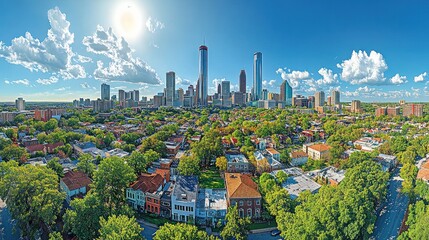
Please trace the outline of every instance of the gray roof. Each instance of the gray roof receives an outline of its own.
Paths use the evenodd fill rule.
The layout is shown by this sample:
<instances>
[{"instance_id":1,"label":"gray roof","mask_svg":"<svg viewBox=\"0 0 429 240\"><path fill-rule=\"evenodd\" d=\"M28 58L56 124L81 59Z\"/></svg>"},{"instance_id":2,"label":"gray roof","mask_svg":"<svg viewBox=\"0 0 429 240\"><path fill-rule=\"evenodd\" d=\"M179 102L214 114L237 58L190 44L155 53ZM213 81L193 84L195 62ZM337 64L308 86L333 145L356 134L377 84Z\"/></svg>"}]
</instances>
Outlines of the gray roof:
<instances>
[{"instance_id":1,"label":"gray roof","mask_svg":"<svg viewBox=\"0 0 429 240\"><path fill-rule=\"evenodd\" d=\"M177 201L194 202L196 201L198 188L198 177L196 176L178 176L173 190L172 197L173 198L174 197Z\"/></svg>"}]
</instances>

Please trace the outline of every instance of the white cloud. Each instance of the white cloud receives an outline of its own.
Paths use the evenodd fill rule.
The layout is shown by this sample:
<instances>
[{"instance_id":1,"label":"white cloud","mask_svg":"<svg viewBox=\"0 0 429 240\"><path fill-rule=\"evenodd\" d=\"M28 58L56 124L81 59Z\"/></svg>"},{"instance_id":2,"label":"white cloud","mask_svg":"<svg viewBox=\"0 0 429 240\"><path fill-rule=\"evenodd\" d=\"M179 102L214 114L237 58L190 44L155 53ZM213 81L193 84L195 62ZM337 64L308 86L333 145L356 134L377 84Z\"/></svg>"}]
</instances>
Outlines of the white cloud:
<instances>
[{"instance_id":1,"label":"white cloud","mask_svg":"<svg viewBox=\"0 0 429 240\"><path fill-rule=\"evenodd\" d=\"M274 86L274 85L276 81L277 80L270 80L268 83L268 85L272 86L270 87Z\"/></svg>"},{"instance_id":2,"label":"white cloud","mask_svg":"<svg viewBox=\"0 0 429 240\"><path fill-rule=\"evenodd\" d=\"M58 78L56 76L52 76L46 79L42 79L40 77L39 79L35 81L38 83L44 85L50 85L58 82Z\"/></svg>"},{"instance_id":3,"label":"white cloud","mask_svg":"<svg viewBox=\"0 0 429 240\"><path fill-rule=\"evenodd\" d=\"M67 90L71 88L69 87L62 87L54 90L57 91L62 91L60 92Z\"/></svg>"},{"instance_id":4,"label":"white cloud","mask_svg":"<svg viewBox=\"0 0 429 240\"><path fill-rule=\"evenodd\" d=\"M8 80L3 81L7 84L11 84L12 85L16 84L21 85L30 86L30 84L29 80L25 79L23 79L21 80L8 81Z\"/></svg>"},{"instance_id":5,"label":"white cloud","mask_svg":"<svg viewBox=\"0 0 429 240\"><path fill-rule=\"evenodd\" d=\"M164 24L156 19L154 19L151 17L149 17L146 22L146 28L152 33L156 32L155 31L163 29L165 26Z\"/></svg>"},{"instance_id":6,"label":"white cloud","mask_svg":"<svg viewBox=\"0 0 429 240\"><path fill-rule=\"evenodd\" d=\"M375 88L370 88L367 86L363 86L365 87L360 87L356 90L359 92L368 93L375 91Z\"/></svg>"},{"instance_id":7,"label":"white cloud","mask_svg":"<svg viewBox=\"0 0 429 240\"><path fill-rule=\"evenodd\" d=\"M401 76L398 74L397 74L391 78L390 81L393 84L397 85L402 84L407 82L407 80L406 76Z\"/></svg>"},{"instance_id":8,"label":"white cloud","mask_svg":"<svg viewBox=\"0 0 429 240\"><path fill-rule=\"evenodd\" d=\"M216 78L212 80L212 84L213 85L209 86L209 94L213 94L217 92L218 86L221 82L227 80L224 78Z\"/></svg>"},{"instance_id":9,"label":"white cloud","mask_svg":"<svg viewBox=\"0 0 429 240\"><path fill-rule=\"evenodd\" d=\"M81 86L81 87L85 89L90 88L90 85L86 82L79 85Z\"/></svg>"},{"instance_id":10,"label":"white cloud","mask_svg":"<svg viewBox=\"0 0 429 240\"><path fill-rule=\"evenodd\" d=\"M297 88L300 86L300 82L304 80L309 80L311 79L310 74L308 71L291 71L290 69L284 68L285 69L279 68L276 72L277 74L281 74L282 79L285 80L289 80L289 84L290 83L292 88Z\"/></svg>"},{"instance_id":11,"label":"white cloud","mask_svg":"<svg viewBox=\"0 0 429 240\"><path fill-rule=\"evenodd\" d=\"M334 74L332 71L332 70L325 68L320 68L318 72L322 77L323 78L318 80L315 82L319 85L328 85L337 84L338 82L338 74Z\"/></svg>"},{"instance_id":12,"label":"white cloud","mask_svg":"<svg viewBox=\"0 0 429 240\"><path fill-rule=\"evenodd\" d=\"M160 84L161 80L155 70L145 62L139 58L132 55L133 51L129 46L127 41L123 38L118 38L110 27L106 32L102 26L97 26L96 32L91 36L84 37L83 44L87 47L87 51L97 54L106 56L111 60L105 68L103 61L97 61L97 68L94 72L93 76L97 79L102 80L137 83Z\"/></svg>"},{"instance_id":13,"label":"white cloud","mask_svg":"<svg viewBox=\"0 0 429 240\"><path fill-rule=\"evenodd\" d=\"M72 59L77 56L72 50L71 45L74 41L74 34L69 31L70 22L66 20L66 15L64 14L56 7L48 11L48 17L51 28L48 30L47 37L41 41L35 38L28 32L23 36L13 39L11 45L7 46L0 42L0 57L4 58L10 63L20 65L32 71L50 72L60 74L64 79L77 78L82 78L87 77L84 68L80 65L76 64L72 64Z\"/></svg>"},{"instance_id":14,"label":"white cloud","mask_svg":"<svg viewBox=\"0 0 429 240\"><path fill-rule=\"evenodd\" d=\"M350 59L344 60L341 64L337 64L338 68L342 69L341 77L343 81L349 82L352 84L358 84L379 85L386 84L386 79L384 73L388 68L388 67L382 55L372 50L369 55L364 51L357 52L353 51Z\"/></svg>"},{"instance_id":15,"label":"white cloud","mask_svg":"<svg viewBox=\"0 0 429 240\"><path fill-rule=\"evenodd\" d=\"M191 83L191 81L187 79L184 79L178 76L176 76L175 82L176 80L176 85L180 85L189 86Z\"/></svg>"},{"instance_id":16,"label":"white cloud","mask_svg":"<svg viewBox=\"0 0 429 240\"><path fill-rule=\"evenodd\" d=\"M425 72L419 75L414 77L414 82L421 82L426 80L427 72Z\"/></svg>"},{"instance_id":17,"label":"white cloud","mask_svg":"<svg viewBox=\"0 0 429 240\"><path fill-rule=\"evenodd\" d=\"M93 62L91 58L89 57L84 56L80 55L77 55L77 57L76 61L81 62L79 63L84 63Z\"/></svg>"}]
</instances>

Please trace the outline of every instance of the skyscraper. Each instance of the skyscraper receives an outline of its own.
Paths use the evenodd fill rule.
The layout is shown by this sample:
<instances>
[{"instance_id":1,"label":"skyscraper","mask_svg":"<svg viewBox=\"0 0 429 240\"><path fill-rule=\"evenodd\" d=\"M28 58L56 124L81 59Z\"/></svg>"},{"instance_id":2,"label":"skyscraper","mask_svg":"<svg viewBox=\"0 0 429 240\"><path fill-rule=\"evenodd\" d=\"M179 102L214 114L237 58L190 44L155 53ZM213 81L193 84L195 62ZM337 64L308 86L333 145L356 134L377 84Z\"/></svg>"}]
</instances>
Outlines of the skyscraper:
<instances>
[{"instance_id":1,"label":"skyscraper","mask_svg":"<svg viewBox=\"0 0 429 240\"><path fill-rule=\"evenodd\" d=\"M340 92L336 90L332 90L331 95L331 105L334 106L340 105Z\"/></svg>"},{"instance_id":2,"label":"skyscraper","mask_svg":"<svg viewBox=\"0 0 429 240\"><path fill-rule=\"evenodd\" d=\"M244 93L246 93L246 74L245 70L241 70L240 72L239 81L239 92Z\"/></svg>"},{"instance_id":3,"label":"skyscraper","mask_svg":"<svg viewBox=\"0 0 429 240\"><path fill-rule=\"evenodd\" d=\"M198 94L198 101L200 106L207 106L208 86L208 50L207 46L201 45L199 48L199 80L198 84L199 89Z\"/></svg>"},{"instance_id":4,"label":"skyscraper","mask_svg":"<svg viewBox=\"0 0 429 240\"><path fill-rule=\"evenodd\" d=\"M16 104L16 108L19 110L17 111L21 111L25 110L25 100L22 99L24 98L18 98L18 100L17 98L15 102Z\"/></svg>"},{"instance_id":5,"label":"skyscraper","mask_svg":"<svg viewBox=\"0 0 429 240\"><path fill-rule=\"evenodd\" d=\"M166 90L165 94L166 100L166 106L174 106L175 92L175 72L171 71L166 73Z\"/></svg>"},{"instance_id":6,"label":"skyscraper","mask_svg":"<svg viewBox=\"0 0 429 240\"><path fill-rule=\"evenodd\" d=\"M133 100L137 102L141 101L140 100L139 90L134 90L134 99Z\"/></svg>"},{"instance_id":7,"label":"skyscraper","mask_svg":"<svg viewBox=\"0 0 429 240\"><path fill-rule=\"evenodd\" d=\"M267 89L263 89L262 92L261 96L260 96L259 100L268 100L268 90Z\"/></svg>"},{"instance_id":8,"label":"skyscraper","mask_svg":"<svg viewBox=\"0 0 429 240\"><path fill-rule=\"evenodd\" d=\"M253 93L252 91L253 96L253 100L258 100L262 99L262 54L261 52L257 52L254 54L253 69Z\"/></svg>"},{"instance_id":9,"label":"skyscraper","mask_svg":"<svg viewBox=\"0 0 429 240\"><path fill-rule=\"evenodd\" d=\"M103 83L101 86L101 100L110 100L110 85Z\"/></svg>"},{"instance_id":10,"label":"skyscraper","mask_svg":"<svg viewBox=\"0 0 429 240\"><path fill-rule=\"evenodd\" d=\"M222 100L224 100L229 99L230 95L230 81L222 81L221 84L221 94Z\"/></svg>"},{"instance_id":11,"label":"skyscraper","mask_svg":"<svg viewBox=\"0 0 429 240\"><path fill-rule=\"evenodd\" d=\"M316 92L315 95L315 102L314 107L316 108L322 106L324 106L325 100L325 95L323 91L319 91L321 92Z\"/></svg>"},{"instance_id":12,"label":"skyscraper","mask_svg":"<svg viewBox=\"0 0 429 240\"><path fill-rule=\"evenodd\" d=\"M125 96L125 91L121 89L118 91L118 100L120 101L124 101L126 99Z\"/></svg>"},{"instance_id":13,"label":"skyscraper","mask_svg":"<svg viewBox=\"0 0 429 240\"><path fill-rule=\"evenodd\" d=\"M284 102L286 106L288 106L292 105L292 98L293 92L292 88L288 82L287 80L284 80L280 87L280 101L282 101Z\"/></svg>"}]
</instances>

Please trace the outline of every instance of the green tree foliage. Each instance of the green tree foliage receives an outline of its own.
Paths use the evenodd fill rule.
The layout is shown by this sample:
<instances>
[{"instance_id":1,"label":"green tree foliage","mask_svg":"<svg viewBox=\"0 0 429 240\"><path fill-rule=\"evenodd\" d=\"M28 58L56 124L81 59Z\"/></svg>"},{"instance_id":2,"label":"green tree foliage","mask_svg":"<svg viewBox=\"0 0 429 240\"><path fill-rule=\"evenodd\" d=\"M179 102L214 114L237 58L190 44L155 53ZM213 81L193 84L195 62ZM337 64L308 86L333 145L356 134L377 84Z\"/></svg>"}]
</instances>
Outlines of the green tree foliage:
<instances>
[{"instance_id":1,"label":"green tree foliage","mask_svg":"<svg viewBox=\"0 0 429 240\"><path fill-rule=\"evenodd\" d=\"M60 232L51 232L49 235L49 240L62 240L63 238Z\"/></svg>"},{"instance_id":2,"label":"green tree foliage","mask_svg":"<svg viewBox=\"0 0 429 240\"><path fill-rule=\"evenodd\" d=\"M137 139L141 138L140 137L137 133L125 133L121 135L121 140L125 141L128 144L136 144Z\"/></svg>"},{"instance_id":3,"label":"green tree foliage","mask_svg":"<svg viewBox=\"0 0 429 240\"><path fill-rule=\"evenodd\" d=\"M424 201L418 201L414 204L410 205L409 210L409 215L406 223L409 227L409 229L401 234L398 239L400 240L417 239L429 239L429 229L427 225L429 221L429 206L424 203Z\"/></svg>"},{"instance_id":4,"label":"green tree foliage","mask_svg":"<svg viewBox=\"0 0 429 240\"><path fill-rule=\"evenodd\" d=\"M127 158L127 164L133 168L135 173L139 176L142 172L146 172L147 167L154 161L158 159L159 159L160 155L156 152L150 149L151 150L149 150L143 154L141 152L135 151Z\"/></svg>"},{"instance_id":5,"label":"green tree foliage","mask_svg":"<svg viewBox=\"0 0 429 240\"><path fill-rule=\"evenodd\" d=\"M414 188L416 183L417 177L418 169L416 165L412 163L407 163L405 164L404 164L400 171L400 175L404 180L402 183L402 192L403 192L407 194L413 199L414 195Z\"/></svg>"},{"instance_id":6,"label":"green tree foliage","mask_svg":"<svg viewBox=\"0 0 429 240\"><path fill-rule=\"evenodd\" d=\"M55 130L58 126L58 122L57 120L52 118L52 119L49 120L45 123L44 128L45 131L51 131Z\"/></svg>"},{"instance_id":7,"label":"green tree foliage","mask_svg":"<svg viewBox=\"0 0 429 240\"><path fill-rule=\"evenodd\" d=\"M220 171L225 171L227 168L227 161L226 157L222 156L217 158L216 159L216 168L217 166Z\"/></svg>"},{"instance_id":8,"label":"green tree foliage","mask_svg":"<svg viewBox=\"0 0 429 240\"><path fill-rule=\"evenodd\" d=\"M200 142L196 142L191 145L191 150L194 156L202 162L200 163L204 166L209 166L211 160L215 160L215 158L221 155L223 147L222 146L221 138L218 132L214 131L210 130L212 131L207 132L205 136L202 138Z\"/></svg>"},{"instance_id":9,"label":"green tree foliage","mask_svg":"<svg viewBox=\"0 0 429 240\"><path fill-rule=\"evenodd\" d=\"M144 153L150 150L152 150L158 153L162 156L166 156L167 152L166 146L164 142L157 139L158 138L153 137L149 137L149 138L144 139L141 146L140 151Z\"/></svg>"},{"instance_id":10,"label":"green tree foliage","mask_svg":"<svg viewBox=\"0 0 429 240\"><path fill-rule=\"evenodd\" d=\"M208 234L204 231L199 230L196 226L188 224L182 223L173 224L167 223L162 226L156 231L156 235L154 236L154 240L174 240L181 239L186 240L184 239L201 240L213 240L217 239L216 237L212 236L208 236Z\"/></svg>"},{"instance_id":11,"label":"green tree foliage","mask_svg":"<svg viewBox=\"0 0 429 240\"><path fill-rule=\"evenodd\" d=\"M17 225L20 229L23 236L30 238L34 238L36 233L39 229L41 224L45 224L52 227L57 217L61 210L63 200L65 199L65 193L59 192L58 177L54 171L42 166L34 166L30 165L20 166L14 161L0 163L0 198L5 201L11 214L13 219L17 220Z\"/></svg>"},{"instance_id":12,"label":"green tree foliage","mask_svg":"<svg viewBox=\"0 0 429 240\"><path fill-rule=\"evenodd\" d=\"M65 230L74 234L80 239L85 240L90 240L95 239L99 236L98 231L100 228L100 218L107 217L107 210L103 204L101 203L96 195L92 193L89 193L82 199L77 198L71 201L71 209L67 209L63 217L65 223L64 228Z\"/></svg>"},{"instance_id":13,"label":"green tree foliage","mask_svg":"<svg viewBox=\"0 0 429 240\"><path fill-rule=\"evenodd\" d=\"M192 156L185 156L180 159L178 167L178 170L181 175L189 176L192 175L199 175L200 173L200 162L196 157Z\"/></svg>"},{"instance_id":14,"label":"green tree foliage","mask_svg":"<svg viewBox=\"0 0 429 240\"><path fill-rule=\"evenodd\" d=\"M59 159L57 158L53 158L47 163L47 167L51 169L56 173L59 178L62 178L64 175L63 167L62 166L59 162Z\"/></svg>"},{"instance_id":15,"label":"green tree foliage","mask_svg":"<svg viewBox=\"0 0 429 240\"><path fill-rule=\"evenodd\" d=\"M248 218L240 218L239 215L237 206L235 205L236 206L229 207L225 218L226 222L226 224L221 233L221 237L224 239L231 239L242 240L247 239L247 234L248 226L250 223L250 219Z\"/></svg>"},{"instance_id":16,"label":"green tree foliage","mask_svg":"<svg viewBox=\"0 0 429 240\"><path fill-rule=\"evenodd\" d=\"M6 146L1 152L0 150L0 156L2 156L4 162L5 161L14 160L19 162L21 163L25 163L27 160L29 156L25 148L20 147L16 145L8 145L10 146Z\"/></svg>"},{"instance_id":17,"label":"green tree foliage","mask_svg":"<svg viewBox=\"0 0 429 240\"><path fill-rule=\"evenodd\" d=\"M5 148L8 146L10 146L12 143L13 142L9 139L0 138L0 152Z\"/></svg>"},{"instance_id":18,"label":"green tree foliage","mask_svg":"<svg viewBox=\"0 0 429 240\"><path fill-rule=\"evenodd\" d=\"M141 233L142 229L134 217L129 218L128 216L122 215L117 216L113 215L109 216L107 220L103 218L100 219L100 226L101 226L99 231L100 235L99 240L138 240L143 239Z\"/></svg>"},{"instance_id":19,"label":"green tree foliage","mask_svg":"<svg viewBox=\"0 0 429 240\"><path fill-rule=\"evenodd\" d=\"M78 170L83 172L89 176L91 178L96 168L94 163L93 162L94 158L89 154L82 154L79 158L79 160L77 164L77 168Z\"/></svg>"},{"instance_id":20,"label":"green tree foliage","mask_svg":"<svg viewBox=\"0 0 429 240\"><path fill-rule=\"evenodd\" d=\"M125 193L126 189L132 181L134 181L136 177L133 169L124 162L121 158L117 157L110 157L103 160L99 166L99 170L94 173L94 181L92 186L94 190L100 198L102 202L109 208L109 214L120 209L125 205Z\"/></svg>"}]
</instances>

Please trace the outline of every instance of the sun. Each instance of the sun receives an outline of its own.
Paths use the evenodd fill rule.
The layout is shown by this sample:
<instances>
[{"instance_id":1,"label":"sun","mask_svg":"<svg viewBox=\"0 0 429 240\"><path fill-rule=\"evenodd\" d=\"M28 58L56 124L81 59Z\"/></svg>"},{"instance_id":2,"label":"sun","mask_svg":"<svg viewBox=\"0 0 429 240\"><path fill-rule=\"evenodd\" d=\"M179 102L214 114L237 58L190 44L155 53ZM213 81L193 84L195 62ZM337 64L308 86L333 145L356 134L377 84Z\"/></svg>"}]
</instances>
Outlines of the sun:
<instances>
[{"instance_id":1,"label":"sun","mask_svg":"<svg viewBox=\"0 0 429 240\"><path fill-rule=\"evenodd\" d=\"M142 12L140 6L134 2L121 1L121 3L116 6L114 12L114 31L119 35L123 37L127 40L135 40L139 36L143 29L144 25Z\"/></svg>"}]
</instances>

